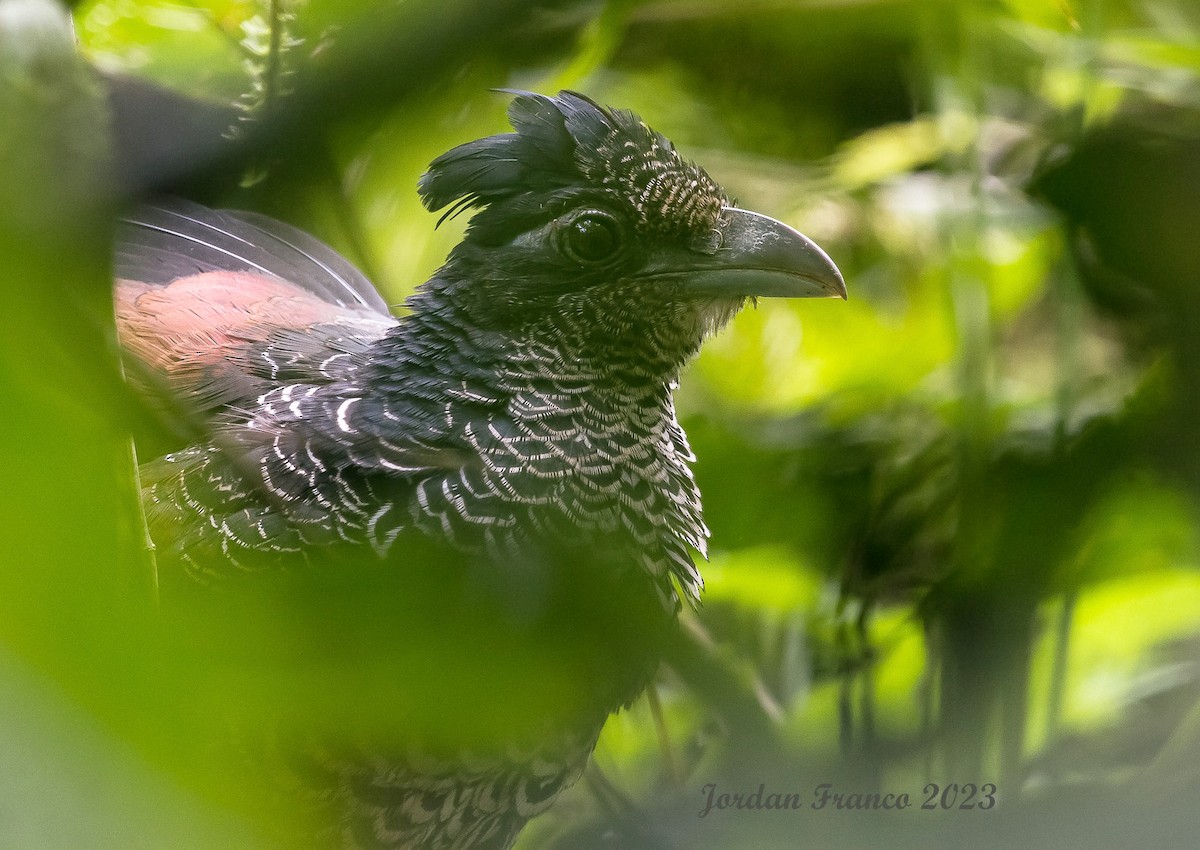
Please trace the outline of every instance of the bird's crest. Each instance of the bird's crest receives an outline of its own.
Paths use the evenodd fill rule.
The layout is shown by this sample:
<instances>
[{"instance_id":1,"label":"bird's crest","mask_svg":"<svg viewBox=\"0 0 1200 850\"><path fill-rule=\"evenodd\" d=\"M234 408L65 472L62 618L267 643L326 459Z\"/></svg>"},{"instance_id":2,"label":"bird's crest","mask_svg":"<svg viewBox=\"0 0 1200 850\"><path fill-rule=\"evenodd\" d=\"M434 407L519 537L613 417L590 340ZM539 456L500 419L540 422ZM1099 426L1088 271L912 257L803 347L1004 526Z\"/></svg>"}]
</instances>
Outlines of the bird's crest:
<instances>
[{"instance_id":1,"label":"bird's crest","mask_svg":"<svg viewBox=\"0 0 1200 850\"><path fill-rule=\"evenodd\" d=\"M424 204L431 212L450 206L444 217L521 195L584 185L611 191L627 202L641 225L654 230L703 232L715 224L727 199L721 188L698 166L681 157L668 139L648 127L632 112L604 108L579 93L564 91L553 97L519 91L507 111L515 132L500 134L463 144L436 159L417 186Z\"/></svg>"}]
</instances>

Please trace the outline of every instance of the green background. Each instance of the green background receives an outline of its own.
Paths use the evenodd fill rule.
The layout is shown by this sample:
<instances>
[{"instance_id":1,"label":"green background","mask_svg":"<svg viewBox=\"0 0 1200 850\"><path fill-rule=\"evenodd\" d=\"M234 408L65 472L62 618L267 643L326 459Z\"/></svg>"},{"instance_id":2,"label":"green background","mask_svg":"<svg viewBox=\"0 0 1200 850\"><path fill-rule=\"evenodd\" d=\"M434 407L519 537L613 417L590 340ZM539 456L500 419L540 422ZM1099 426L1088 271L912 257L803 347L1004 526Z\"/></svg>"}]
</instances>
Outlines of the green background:
<instances>
[{"instance_id":1,"label":"green background","mask_svg":"<svg viewBox=\"0 0 1200 850\"><path fill-rule=\"evenodd\" d=\"M931 2L892 0L612 0L606 3L149 2L93 0L72 8L78 53L53 6L34 0L0 0L0 240L7 297L0 334L0 847L271 847L256 816L255 787L231 787L154 707L187 696L144 645L155 633L132 480L129 435L155 419L121 384L112 330L107 252L110 209L136 190L178 191L210 204L263 210L320 235L361 266L397 306L461 237L465 216L436 228L414 192L426 163L455 144L505 129L503 87L578 91L639 113L750 208L777 216L820 242L844 271L849 301L762 301L711 342L683 376L677 407L694 445L713 543L703 610L683 616L692 651L664 666L655 691L609 721L587 776L521 837L520 849L605 847L1190 846L1200 752L1200 581L1197 524L1200 466L1200 8L1188 0ZM799 792L806 802L821 781L844 791L908 792L917 805L905 813L700 811L708 782L723 790ZM154 120L133 129L107 107L104 82L127 74L191 97L195 133L162 133L158 160L130 158L129 149L158 138ZM919 810L926 783L996 784L996 810Z\"/></svg>"}]
</instances>

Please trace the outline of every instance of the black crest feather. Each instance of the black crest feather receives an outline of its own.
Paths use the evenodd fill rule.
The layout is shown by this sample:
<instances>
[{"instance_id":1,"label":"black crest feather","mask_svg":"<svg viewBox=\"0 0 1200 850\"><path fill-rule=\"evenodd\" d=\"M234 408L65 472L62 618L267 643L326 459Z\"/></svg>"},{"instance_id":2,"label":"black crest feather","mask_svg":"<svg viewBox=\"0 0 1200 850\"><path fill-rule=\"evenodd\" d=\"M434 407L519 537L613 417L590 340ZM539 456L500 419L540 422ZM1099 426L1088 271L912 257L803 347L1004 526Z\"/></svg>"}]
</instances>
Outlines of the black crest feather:
<instances>
[{"instance_id":1,"label":"black crest feather","mask_svg":"<svg viewBox=\"0 0 1200 850\"><path fill-rule=\"evenodd\" d=\"M577 146L613 134L614 128L609 113L584 96L567 91L553 97L527 92L517 92L508 110L508 118L516 132L499 134L463 144L435 159L419 182L418 190L425 206L433 212L453 203L450 214L524 192L544 190L577 183L584 177L576 160Z\"/></svg>"},{"instance_id":2,"label":"black crest feather","mask_svg":"<svg viewBox=\"0 0 1200 850\"><path fill-rule=\"evenodd\" d=\"M642 222L667 230L711 227L726 199L723 192L702 169L680 157L669 140L649 128L634 113L607 109L583 95L567 90L553 97L527 92L516 92L507 114L515 132L500 134L463 144L435 159L417 185L423 204L432 211L448 208L443 217L519 195L587 185L607 189L625 198Z\"/></svg>"}]
</instances>

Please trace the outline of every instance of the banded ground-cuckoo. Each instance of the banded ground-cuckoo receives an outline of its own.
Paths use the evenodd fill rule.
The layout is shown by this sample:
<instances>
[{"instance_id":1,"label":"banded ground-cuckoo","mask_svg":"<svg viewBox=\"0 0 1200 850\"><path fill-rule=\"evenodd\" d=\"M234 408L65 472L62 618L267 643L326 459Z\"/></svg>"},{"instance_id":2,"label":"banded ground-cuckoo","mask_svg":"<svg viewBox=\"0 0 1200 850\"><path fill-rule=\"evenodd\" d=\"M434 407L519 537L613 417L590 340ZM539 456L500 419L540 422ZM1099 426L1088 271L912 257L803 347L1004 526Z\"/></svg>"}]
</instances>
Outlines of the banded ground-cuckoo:
<instances>
[{"instance_id":1,"label":"banded ground-cuckoo","mask_svg":"<svg viewBox=\"0 0 1200 850\"><path fill-rule=\"evenodd\" d=\"M315 673L301 696L335 706L323 722L291 716L278 751L327 846L507 849L522 826L580 774L606 718L647 686L680 606L698 601L703 583L692 560L709 538L691 466L694 457L674 412L672 393L681 368L747 301L759 296L845 296L844 281L829 257L809 239L773 218L733 207L720 186L636 117L564 91L555 97L518 93L508 112L514 131L466 143L436 159L418 185L429 210L476 210L463 240L396 318L368 280L330 248L298 230L260 216L174 202L140 208L124 222L116 254L118 327L135 375L176 397L203 426L190 444L142 466L143 497L163 594L229 600L250 584L264 607L305 587L302 619L313 629L311 670L336 671L327 684ZM354 722L355 706L339 705L337 691L382 723Z\"/></svg>"}]
</instances>

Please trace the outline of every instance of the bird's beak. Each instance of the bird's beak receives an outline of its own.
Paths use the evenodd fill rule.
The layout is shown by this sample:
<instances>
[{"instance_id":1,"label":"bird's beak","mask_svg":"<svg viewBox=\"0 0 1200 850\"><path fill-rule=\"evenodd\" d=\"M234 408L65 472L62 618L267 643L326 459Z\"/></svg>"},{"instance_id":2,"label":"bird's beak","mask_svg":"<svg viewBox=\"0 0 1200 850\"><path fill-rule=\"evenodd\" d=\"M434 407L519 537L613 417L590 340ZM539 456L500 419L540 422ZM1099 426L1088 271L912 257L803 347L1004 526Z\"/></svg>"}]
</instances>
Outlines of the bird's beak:
<instances>
[{"instance_id":1,"label":"bird's beak","mask_svg":"<svg viewBox=\"0 0 1200 850\"><path fill-rule=\"evenodd\" d=\"M646 270L654 277L679 277L691 291L718 296L747 297L847 297L845 282L838 268L825 252L810 239L782 222L755 212L729 207L723 209L719 226L714 235L715 250L690 251L684 256L665 257Z\"/></svg>"}]
</instances>

